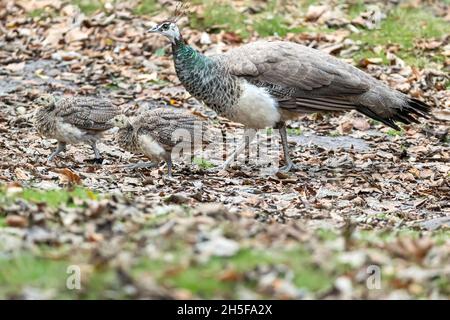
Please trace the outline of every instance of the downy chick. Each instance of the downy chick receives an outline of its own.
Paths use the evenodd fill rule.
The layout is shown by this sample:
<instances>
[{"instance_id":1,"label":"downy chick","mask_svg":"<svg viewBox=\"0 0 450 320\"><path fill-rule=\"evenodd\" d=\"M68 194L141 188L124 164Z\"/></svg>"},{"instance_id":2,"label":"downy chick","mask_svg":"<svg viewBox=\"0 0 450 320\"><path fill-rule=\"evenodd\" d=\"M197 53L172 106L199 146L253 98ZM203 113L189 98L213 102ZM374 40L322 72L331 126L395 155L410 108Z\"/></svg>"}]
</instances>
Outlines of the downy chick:
<instances>
[{"instance_id":1,"label":"downy chick","mask_svg":"<svg viewBox=\"0 0 450 320\"><path fill-rule=\"evenodd\" d=\"M51 161L61 152L66 151L67 144L77 144L84 143L90 145L95 154L95 162L101 163L102 159L95 143L101 138L103 132L113 127L107 122L120 113L120 109L112 104L108 100L89 97L65 97L58 99L48 93L37 98L35 102L38 106L34 118L34 125L39 134L45 137L58 140L58 144L57 149L48 157L47 161Z\"/></svg>"},{"instance_id":2,"label":"downy chick","mask_svg":"<svg viewBox=\"0 0 450 320\"><path fill-rule=\"evenodd\" d=\"M187 150L191 152L194 145L201 142L203 130L202 122L196 117L184 112L159 108L151 111L143 112L132 121L126 115L119 115L113 118L109 123L119 128L117 135L117 141L120 147L130 152L137 154L143 154L151 160L164 161L167 163L168 171L168 176L172 177L172 151ZM174 150L176 146L177 150Z\"/></svg>"}]
</instances>

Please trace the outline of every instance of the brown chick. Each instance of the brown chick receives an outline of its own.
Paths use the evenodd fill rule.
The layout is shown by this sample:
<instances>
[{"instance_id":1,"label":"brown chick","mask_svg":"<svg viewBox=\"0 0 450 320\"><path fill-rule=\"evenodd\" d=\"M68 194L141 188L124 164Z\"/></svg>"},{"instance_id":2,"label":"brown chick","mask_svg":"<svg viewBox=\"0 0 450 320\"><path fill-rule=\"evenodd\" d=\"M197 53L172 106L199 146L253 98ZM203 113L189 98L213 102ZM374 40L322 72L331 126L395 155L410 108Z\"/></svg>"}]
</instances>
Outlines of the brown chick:
<instances>
[{"instance_id":1,"label":"brown chick","mask_svg":"<svg viewBox=\"0 0 450 320\"><path fill-rule=\"evenodd\" d=\"M48 138L55 139L59 142L56 150L46 160L51 161L61 152L65 152L67 144L77 144L84 143L90 145L95 154L95 162L103 162L95 143L101 138L103 132L113 127L108 121L120 113L120 109L104 99L88 97L65 97L58 99L51 95L47 94L37 98L35 102L38 106L34 119L34 125L39 134Z\"/></svg>"},{"instance_id":2,"label":"brown chick","mask_svg":"<svg viewBox=\"0 0 450 320\"><path fill-rule=\"evenodd\" d=\"M168 176L172 177L172 152L180 149L192 151L194 144L201 143L203 135L203 129L202 122L196 117L186 112L172 110L164 108L159 108L151 111L143 112L132 121L126 116L122 114L115 117L107 123L118 127L117 140L120 147L135 154L143 154L150 159L159 161L162 160L166 162L168 167Z\"/></svg>"}]
</instances>

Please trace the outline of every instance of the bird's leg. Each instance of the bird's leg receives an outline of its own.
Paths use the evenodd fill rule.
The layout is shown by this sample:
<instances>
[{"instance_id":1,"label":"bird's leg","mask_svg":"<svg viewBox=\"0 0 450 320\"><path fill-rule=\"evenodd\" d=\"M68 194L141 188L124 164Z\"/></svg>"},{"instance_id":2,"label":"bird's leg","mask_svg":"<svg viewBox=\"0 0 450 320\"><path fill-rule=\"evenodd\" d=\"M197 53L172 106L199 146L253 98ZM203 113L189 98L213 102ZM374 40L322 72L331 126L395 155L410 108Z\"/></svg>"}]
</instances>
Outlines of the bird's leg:
<instances>
[{"instance_id":1,"label":"bird's leg","mask_svg":"<svg viewBox=\"0 0 450 320\"><path fill-rule=\"evenodd\" d=\"M102 164L103 160L98 149L96 145L96 143L95 141L91 143L91 147L94 152L95 156L96 157L88 162L96 163L101 164Z\"/></svg>"},{"instance_id":2,"label":"bird's leg","mask_svg":"<svg viewBox=\"0 0 450 320\"><path fill-rule=\"evenodd\" d=\"M291 169L295 169L296 167L292 161L289 154L289 149L287 139L286 123L283 121L276 123L275 129L279 129L284 154L284 158L286 165L280 168L279 171L282 172L286 173L290 171Z\"/></svg>"},{"instance_id":3,"label":"bird's leg","mask_svg":"<svg viewBox=\"0 0 450 320\"><path fill-rule=\"evenodd\" d=\"M48 162L51 162L55 157L56 156L61 152L65 152L66 150L66 143L62 142L58 142L58 144L57 148L47 159Z\"/></svg>"},{"instance_id":4,"label":"bird's leg","mask_svg":"<svg viewBox=\"0 0 450 320\"><path fill-rule=\"evenodd\" d=\"M171 178L172 178L172 167L173 165L172 160L170 154L167 160L166 159L168 171L168 177Z\"/></svg>"},{"instance_id":5,"label":"bird's leg","mask_svg":"<svg viewBox=\"0 0 450 320\"><path fill-rule=\"evenodd\" d=\"M239 145L235 150L229 157L225 162L223 165L223 170L228 170L231 164L240 153L245 149L246 145L250 145L251 141L252 142L256 135L256 130L252 129L246 129L244 133L244 135L243 139Z\"/></svg>"}]
</instances>

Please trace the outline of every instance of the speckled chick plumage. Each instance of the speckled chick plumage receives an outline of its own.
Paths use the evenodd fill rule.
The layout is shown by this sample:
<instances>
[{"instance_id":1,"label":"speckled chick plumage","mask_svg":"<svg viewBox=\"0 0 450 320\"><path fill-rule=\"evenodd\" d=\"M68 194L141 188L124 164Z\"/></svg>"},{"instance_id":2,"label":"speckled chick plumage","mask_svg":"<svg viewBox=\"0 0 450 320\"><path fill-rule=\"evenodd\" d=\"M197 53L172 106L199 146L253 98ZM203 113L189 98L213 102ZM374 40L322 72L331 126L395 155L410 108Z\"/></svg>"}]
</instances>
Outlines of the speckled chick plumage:
<instances>
[{"instance_id":1,"label":"speckled chick plumage","mask_svg":"<svg viewBox=\"0 0 450 320\"><path fill-rule=\"evenodd\" d=\"M166 108L160 108L149 111L143 112L133 119L127 118L126 123L121 126L117 134L117 142L121 148L136 154L143 154L150 159L159 161L163 160L167 162L169 171L169 175L171 175L172 160L171 153L175 146L191 152L194 144L201 143L203 138L204 128L202 121L198 118L186 112L177 110L173 110ZM124 118L122 115L115 118Z\"/></svg>"},{"instance_id":2,"label":"speckled chick plumage","mask_svg":"<svg viewBox=\"0 0 450 320\"><path fill-rule=\"evenodd\" d=\"M95 146L96 142L101 138L103 132L113 127L107 122L120 113L120 109L107 100L90 97L68 97L56 98L50 95L46 95L38 98L36 102L38 106L34 118L34 125L39 134L50 139L56 139L59 144L58 146L59 152L64 151L67 144L77 144L84 143L89 145L93 148L97 158L99 158L98 151ZM49 160L52 160L57 153L51 155Z\"/></svg>"}]
</instances>

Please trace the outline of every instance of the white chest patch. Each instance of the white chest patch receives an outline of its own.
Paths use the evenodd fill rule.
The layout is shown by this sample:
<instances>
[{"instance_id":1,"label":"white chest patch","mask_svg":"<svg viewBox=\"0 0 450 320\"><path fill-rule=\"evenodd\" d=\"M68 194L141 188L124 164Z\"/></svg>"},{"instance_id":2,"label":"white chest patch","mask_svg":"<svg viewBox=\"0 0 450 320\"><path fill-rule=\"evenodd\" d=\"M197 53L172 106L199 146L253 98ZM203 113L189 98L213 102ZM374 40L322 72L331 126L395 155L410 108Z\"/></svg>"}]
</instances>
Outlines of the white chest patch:
<instances>
[{"instance_id":1,"label":"white chest patch","mask_svg":"<svg viewBox=\"0 0 450 320\"><path fill-rule=\"evenodd\" d=\"M230 120L244 124L246 127L256 129L263 129L269 127L273 127L276 123L280 121L281 116L278 110L277 103L264 88L261 88L244 81L242 85L243 87L243 92L237 104L231 109L233 109L229 117Z\"/></svg>"},{"instance_id":2,"label":"white chest patch","mask_svg":"<svg viewBox=\"0 0 450 320\"><path fill-rule=\"evenodd\" d=\"M156 141L150 136L146 135L140 135L138 138L139 145L142 151L145 155L151 159L155 159L159 160L164 159L165 149Z\"/></svg>"},{"instance_id":3,"label":"white chest patch","mask_svg":"<svg viewBox=\"0 0 450 320\"><path fill-rule=\"evenodd\" d=\"M61 120L57 122L55 136L56 139L70 144L78 144L84 142L86 134L75 126L68 123L65 123Z\"/></svg>"}]
</instances>

